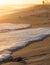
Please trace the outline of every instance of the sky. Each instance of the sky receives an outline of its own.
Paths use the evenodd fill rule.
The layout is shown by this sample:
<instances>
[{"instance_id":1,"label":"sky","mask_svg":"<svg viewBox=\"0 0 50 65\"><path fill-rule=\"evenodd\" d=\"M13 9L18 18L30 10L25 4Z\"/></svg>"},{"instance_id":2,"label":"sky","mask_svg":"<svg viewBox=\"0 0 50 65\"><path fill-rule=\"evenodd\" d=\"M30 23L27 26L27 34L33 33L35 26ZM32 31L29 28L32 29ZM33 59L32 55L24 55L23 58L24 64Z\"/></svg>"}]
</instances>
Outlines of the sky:
<instances>
[{"instance_id":1,"label":"sky","mask_svg":"<svg viewBox=\"0 0 50 65\"><path fill-rule=\"evenodd\" d=\"M0 0L0 5L12 4L41 4L43 0ZM46 1L48 0L44 0ZM50 0L49 0L49 1L50 1Z\"/></svg>"}]
</instances>

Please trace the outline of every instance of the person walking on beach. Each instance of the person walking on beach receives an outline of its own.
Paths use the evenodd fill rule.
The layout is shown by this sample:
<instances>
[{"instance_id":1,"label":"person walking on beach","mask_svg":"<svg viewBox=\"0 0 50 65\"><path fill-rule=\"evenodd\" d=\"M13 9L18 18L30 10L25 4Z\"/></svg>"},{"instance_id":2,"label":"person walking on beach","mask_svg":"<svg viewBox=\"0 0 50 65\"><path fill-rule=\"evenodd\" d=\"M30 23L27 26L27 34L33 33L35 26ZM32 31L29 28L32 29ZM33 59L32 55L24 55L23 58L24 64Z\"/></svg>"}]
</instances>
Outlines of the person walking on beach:
<instances>
[{"instance_id":1,"label":"person walking on beach","mask_svg":"<svg viewBox=\"0 0 50 65\"><path fill-rule=\"evenodd\" d=\"M42 2L43 6L45 2L44 1L44 0Z\"/></svg>"}]
</instances>

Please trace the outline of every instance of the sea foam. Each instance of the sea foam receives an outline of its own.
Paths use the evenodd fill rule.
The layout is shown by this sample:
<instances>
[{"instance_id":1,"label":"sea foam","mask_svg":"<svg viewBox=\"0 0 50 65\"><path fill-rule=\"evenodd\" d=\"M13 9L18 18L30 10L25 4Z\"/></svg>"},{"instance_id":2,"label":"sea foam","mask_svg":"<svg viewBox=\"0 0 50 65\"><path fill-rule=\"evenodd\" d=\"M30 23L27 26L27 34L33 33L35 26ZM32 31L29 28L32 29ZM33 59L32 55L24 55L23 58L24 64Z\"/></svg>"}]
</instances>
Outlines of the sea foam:
<instances>
[{"instance_id":1,"label":"sea foam","mask_svg":"<svg viewBox=\"0 0 50 65\"><path fill-rule=\"evenodd\" d=\"M0 33L0 62L5 60L5 59L8 59L9 57L11 57L12 54L12 50L19 49L19 48L25 47L26 45L31 44L31 42L35 42L44 39L45 37L50 36L50 28L30 28L30 29L13 30L13 31L3 32L3 33ZM13 26L10 25L10 26L6 24L5 28L4 29L18 29L18 27L17 27L18 25L16 25L16 27L13 27L14 26L14 23ZM6 28L6 26L9 26ZM24 26L24 23L23 26ZM26 24L25 27L26 27ZM21 26L20 26L21 27ZM3 28L2 28L3 29Z\"/></svg>"},{"instance_id":2,"label":"sea foam","mask_svg":"<svg viewBox=\"0 0 50 65\"><path fill-rule=\"evenodd\" d=\"M17 24L7 23L3 23L1 24L0 25L0 30L5 29L19 29L31 27L31 24Z\"/></svg>"}]
</instances>

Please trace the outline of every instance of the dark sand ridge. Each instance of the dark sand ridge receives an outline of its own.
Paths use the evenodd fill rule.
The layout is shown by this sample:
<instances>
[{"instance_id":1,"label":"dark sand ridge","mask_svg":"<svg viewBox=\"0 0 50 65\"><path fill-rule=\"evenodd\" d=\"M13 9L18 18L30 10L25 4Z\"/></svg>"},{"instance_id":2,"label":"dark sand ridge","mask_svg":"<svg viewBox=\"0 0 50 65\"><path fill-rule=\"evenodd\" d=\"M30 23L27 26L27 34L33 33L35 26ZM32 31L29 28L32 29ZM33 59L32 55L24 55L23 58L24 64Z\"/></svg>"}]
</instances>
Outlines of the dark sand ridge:
<instances>
[{"instance_id":1,"label":"dark sand ridge","mask_svg":"<svg viewBox=\"0 0 50 65\"><path fill-rule=\"evenodd\" d=\"M26 47L17 51L12 54L13 57L16 58L16 57L24 57L24 58L27 58L25 60L27 64L27 65L50 65L50 37L47 37L46 39L42 40L42 41L36 42L34 44L32 43L32 44L30 44L29 46ZM40 13L37 14L34 14L34 10L31 10L32 8L30 10L28 10L28 12L26 11L24 13L26 12L27 13L31 15L26 15L26 16L23 16L21 12L20 17L16 17L17 16L17 13L16 14L13 14L8 16L7 19L4 20L4 22L7 22L8 23L9 22L18 24L17 23L29 23L32 24L33 27L50 27L50 14L49 13L50 13L50 9L49 9L50 5L47 6L45 5L45 12L41 5L35 7L37 7L37 10L35 10L36 11L38 10L38 12L40 12ZM23 63L19 63L19 62L9 62L1 65L24 65ZM3 20L0 21L3 22ZM31 12L31 11L33 11ZM12 15L14 15L12 16ZM9 16L11 16L9 17ZM39 8L39 9L38 9ZM41 9L40 8L41 8ZM48 9L47 8L48 8ZM42 10L41 10L42 9ZM41 11L41 12L40 11ZM43 12L42 11L43 11ZM32 13L32 14L31 13Z\"/></svg>"}]
</instances>

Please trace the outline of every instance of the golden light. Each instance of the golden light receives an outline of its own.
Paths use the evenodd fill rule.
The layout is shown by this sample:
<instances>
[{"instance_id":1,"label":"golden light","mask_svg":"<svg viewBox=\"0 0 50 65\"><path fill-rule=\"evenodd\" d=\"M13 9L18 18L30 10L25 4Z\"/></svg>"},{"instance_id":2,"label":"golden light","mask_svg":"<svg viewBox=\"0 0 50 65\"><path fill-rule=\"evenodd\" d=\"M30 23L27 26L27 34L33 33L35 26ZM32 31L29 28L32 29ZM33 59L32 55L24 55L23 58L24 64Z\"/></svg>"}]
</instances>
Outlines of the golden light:
<instances>
[{"instance_id":1,"label":"golden light","mask_svg":"<svg viewBox=\"0 0 50 65\"><path fill-rule=\"evenodd\" d=\"M37 4L41 4L42 0L0 0L0 6L3 6L9 4L34 4L32 3Z\"/></svg>"},{"instance_id":2,"label":"golden light","mask_svg":"<svg viewBox=\"0 0 50 65\"><path fill-rule=\"evenodd\" d=\"M0 6L1 6L5 5L4 1L0 0Z\"/></svg>"}]
</instances>

